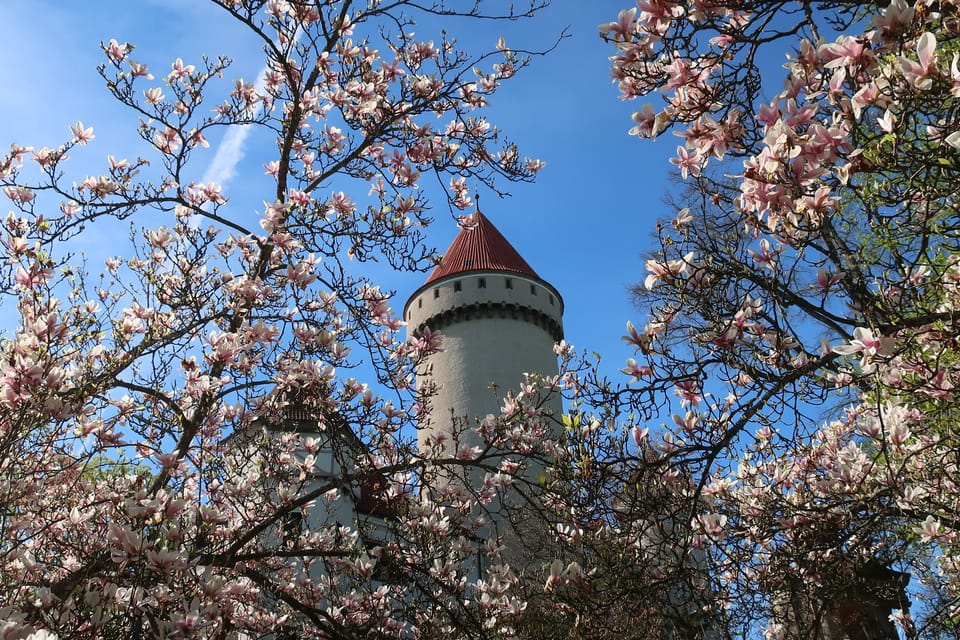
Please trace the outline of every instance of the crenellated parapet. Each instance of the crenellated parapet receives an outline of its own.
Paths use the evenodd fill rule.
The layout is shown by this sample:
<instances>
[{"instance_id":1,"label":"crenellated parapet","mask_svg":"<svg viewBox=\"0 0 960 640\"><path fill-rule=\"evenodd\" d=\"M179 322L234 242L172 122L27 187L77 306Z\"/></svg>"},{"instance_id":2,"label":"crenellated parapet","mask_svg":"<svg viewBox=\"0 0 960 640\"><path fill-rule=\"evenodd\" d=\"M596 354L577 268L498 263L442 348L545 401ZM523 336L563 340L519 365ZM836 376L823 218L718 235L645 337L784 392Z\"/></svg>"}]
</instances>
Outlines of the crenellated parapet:
<instances>
[{"instance_id":1,"label":"crenellated parapet","mask_svg":"<svg viewBox=\"0 0 960 640\"><path fill-rule=\"evenodd\" d=\"M509 319L534 324L548 333L555 343L563 339L562 321L563 303L561 296L551 285L539 279L518 274L480 271L449 276L441 280L427 283L411 296L404 313L409 332L415 333L425 327L433 331L442 331L458 323L481 319Z\"/></svg>"}]
</instances>

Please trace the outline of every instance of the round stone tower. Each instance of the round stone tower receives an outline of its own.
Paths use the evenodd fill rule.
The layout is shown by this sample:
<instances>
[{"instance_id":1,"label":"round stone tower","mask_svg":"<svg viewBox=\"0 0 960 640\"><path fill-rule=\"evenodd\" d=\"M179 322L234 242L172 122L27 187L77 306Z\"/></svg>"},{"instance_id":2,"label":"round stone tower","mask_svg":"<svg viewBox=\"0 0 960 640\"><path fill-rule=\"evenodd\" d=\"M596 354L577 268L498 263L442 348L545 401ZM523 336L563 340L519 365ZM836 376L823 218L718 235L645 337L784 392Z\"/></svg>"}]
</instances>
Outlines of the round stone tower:
<instances>
[{"instance_id":1,"label":"round stone tower","mask_svg":"<svg viewBox=\"0 0 960 640\"><path fill-rule=\"evenodd\" d=\"M418 386L435 383L430 421L419 425L419 445L423 452L438 434L443 437L445 452L453 453L461 447L479 445L479 437L474 430L477 420L489 414L498 414L509 389L519 390L524 373L557 374L557 357L552 347L562 339L563 300L557 290L538 275L485 216L479 210L466 219L459 233L434 271L408 301L403 312L410 334L428 329L443 334L442 351L433 355L418 372ZM559 417L562 408L559 394L553 394L545 407Z\"/></svg>"}]
</instances>

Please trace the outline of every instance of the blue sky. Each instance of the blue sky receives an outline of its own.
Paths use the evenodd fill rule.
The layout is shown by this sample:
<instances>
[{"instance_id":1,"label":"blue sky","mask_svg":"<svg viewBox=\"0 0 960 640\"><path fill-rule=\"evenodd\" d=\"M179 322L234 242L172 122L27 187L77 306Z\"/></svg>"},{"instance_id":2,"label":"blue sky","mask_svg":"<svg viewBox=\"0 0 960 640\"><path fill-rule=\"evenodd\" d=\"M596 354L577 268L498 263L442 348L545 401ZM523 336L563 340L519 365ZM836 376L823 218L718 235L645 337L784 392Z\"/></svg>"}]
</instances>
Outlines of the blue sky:
<instances>
[{"instance_id":1,"label":"blue sky","mask_svg":"<svg viewBox=\"0 0 960 640\"><path fill-rule=\"evenodd\" d=\"M543 278L551 282L564 296L566 338L576 346L603 354L607 371L614 373L631 354L620 340L627 319L643 324L642 314L631 307L626 286L644 278L643 262L656 218L672 214L660 201L668 186L669 160L678 139L668 134L653 144L629 137L630 113L639 105L621 102L610 79L608 57L613 50L597 36L597 24L611 21L630 0L556 0L537 20L516 25L490 24L469 34L490 46L503 31L510 46L534 48L546 46L566 27L570 35L549 56L539 59L495 96L490 118L518 143L523 154L542 158L548 164L535 184L509 185L512 197L499 201L490 193L480 196L483 210ZM55 146L68 137L68 126L78 119L95 127L97 138L87 153L100 164L108 153L134 157L136 118L113 103L95 69L103 58L98 43L114 38L136 44L134 59L148 63L161 76L176 56L195 63L201 54L227 54L236 62L227 76L254 79L262 63L258 46L216 7L200 0L130 0L126 2L42 0L4 0L0 5L0 37L5 44L5 60L0 71L0 142ZM225 189L234 205L257 210L270 191L256 192L262 163L272 158L270 146L250 139L237 166L237 178ZM397 292L396 311L427 275L383 273L380 281ZM430 238L442 251L458 231L447 209L436 210ZM110 233L89 234L81 244L92 255L109 251ZM214 157L218 141L213 141L208 156L195 157L198 180ZM78 163L76 179L84 177Z\"/></svg>"}]
</instances>

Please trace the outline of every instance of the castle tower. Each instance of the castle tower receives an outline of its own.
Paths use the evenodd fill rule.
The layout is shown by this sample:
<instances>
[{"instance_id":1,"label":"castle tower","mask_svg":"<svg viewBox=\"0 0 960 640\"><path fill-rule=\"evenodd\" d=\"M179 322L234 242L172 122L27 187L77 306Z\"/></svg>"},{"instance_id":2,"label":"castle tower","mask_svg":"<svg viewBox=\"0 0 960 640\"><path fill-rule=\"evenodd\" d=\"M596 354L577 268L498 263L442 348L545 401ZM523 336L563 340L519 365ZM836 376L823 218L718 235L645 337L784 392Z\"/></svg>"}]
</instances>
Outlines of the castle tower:
<instances>
[{"instance_id":1,"label":"castle tower","mask_svg":"<svg viewBox=\"0 0 960 640\"><path fill-rule=\"evenodd\" d=\"M437 433L445 436L444 451L454 453L459 447L479 445L479 436L473 430L477 420L489 414L498 415L507 391L519 389L524 373L557 374L557 357L552 347L562 338L563 301L556 289L538 275L485 216L479 211L469 216L437 267L406 303L404 315L410 334L426 329L443 333L442 351L431 356L428 362L418 373L418 387L430 382L437 384L429 423L420 425L418 441L422 451ZM558 393L548 400L547 409L559 417L562 407Z\"/></svg>"}]
</instances>

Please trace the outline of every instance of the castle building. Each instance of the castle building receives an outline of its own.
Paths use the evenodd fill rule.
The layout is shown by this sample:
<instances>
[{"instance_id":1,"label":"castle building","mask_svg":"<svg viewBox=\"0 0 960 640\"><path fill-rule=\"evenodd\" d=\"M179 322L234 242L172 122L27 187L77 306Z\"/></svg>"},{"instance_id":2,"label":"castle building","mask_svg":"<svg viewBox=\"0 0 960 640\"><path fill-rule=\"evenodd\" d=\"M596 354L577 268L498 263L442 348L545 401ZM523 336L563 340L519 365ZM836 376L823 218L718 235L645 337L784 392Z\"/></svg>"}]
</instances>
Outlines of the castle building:
<instances>
[{"instance_id":1,"label":"castle building","mask_svg":"<svg viewBox=\"0 0 960 640\"><path fill-rule=\"evenodd\" d=\"M418 388L432 387L431 412L428 423L419 425L418 442L422 452L440 439L445 453L454 454L459 447L480 445L479 438L473 429L477 420L489 414L498 415L507 391L519 389L525 374L557 375L557 359L553 346L563 338L562 318L563 301L558 291L534 270L483 213L477 211L465 220L458 235L424 284L412 294L404 308L404 317L410 334L428 330L442 333L442 351L431 356L425 366L420 367L417 377ZM554 394L546 400L548 413L559 416L562 410L559 394Z\"/></svg>"},{"instance_id":2,"label":"castle building","mask_svg":"<svg viewBox=\"0 0 960 640\"><path fill-rule=\"evenodd\" d=\"M563 301L558 291L538 274L480 211L469 216L437 267L409 299L403 312L410 334L429 330L442 333L442 350L429 356L417 373L417 388L431 388L431 416L417 425L419 449L431 455L455 455L460 448L484 445L476 427L487 414L498 415L505 398L522 387L526 374L557 375L558 368L554 345L562 339ZM296 490L285 489L287 497L304 495L312 499L287 508L269 534L274 544L295 550L308 537L332 531L349 543L373 551L391 540L396 505L384 489L388 479L374 471L358 472L357 460L365 456L365 445L343 418L306 392L303 399L295 395L278 398L283 411L272 419L259 420L254 428L235 434L230 465L240 470L268 463L258 445L262 437L285 439L299 460L310 460L311 471L290 483ZM502 516L504 503L497 499L494 508L487 504L484 528L491 524L511 553L515 568L544 566L544 559L521 546L539 532L539 528L519 528ZM291 560L284 568L280 579L308 590L336 571L336 558L309 562ZM559 392L541 396L542 422L550 430L558 423L562 407ZM431 488L458 490L478 486L484 476L470 472L468 484L447 484L447 475L436 478ZM378 561L373 579L391 582L389 563ZM473 578L480 577L486 555L481 550L472 564ZM295 637L295 625L275 632L276 639ZM528 464L524 473L537 474L537 468ZM424 493L419 498L430 500L437 496Z\"/></svg>"}]
</instances>

